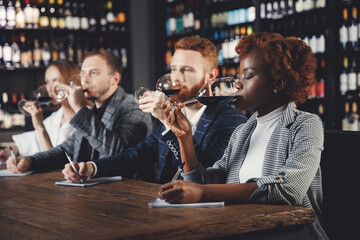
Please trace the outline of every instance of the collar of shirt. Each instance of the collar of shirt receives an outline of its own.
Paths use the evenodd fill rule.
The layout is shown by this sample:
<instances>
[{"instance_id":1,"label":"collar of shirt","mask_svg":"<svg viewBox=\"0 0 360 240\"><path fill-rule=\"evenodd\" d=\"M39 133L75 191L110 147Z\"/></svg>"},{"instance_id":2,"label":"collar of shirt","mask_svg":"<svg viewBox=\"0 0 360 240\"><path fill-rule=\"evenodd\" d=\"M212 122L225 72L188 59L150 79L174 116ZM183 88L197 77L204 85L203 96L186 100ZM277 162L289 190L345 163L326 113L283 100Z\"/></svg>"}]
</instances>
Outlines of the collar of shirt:
<instances>
[{"instance_id":1,"label":"collar of shirt","mask_svg":"<svg viewBox=\"0 0 360 240\"><path fill-rule=\"evenodd\" d=\"M189 122L190 122L192 129L192 134L194 135L195 132L199 121L200 121L200 119L206 108L206 105L203 105L191 119Z\"/></svg>"},{"instance_id":2,"label":"collar of shirt","mask_svg":"<svg viewBox=\"0 0 360 240\"><path fill-rule=\"evenodd\" d=\"M97 108L95 104L94 105L92 109L93 113L94 112L98 119L101 119L106 109L106 108L111 100L115 94L117 92L113 92L115 93L113 94L102 104L100 108Z\"/></svg>"}]
</instances>

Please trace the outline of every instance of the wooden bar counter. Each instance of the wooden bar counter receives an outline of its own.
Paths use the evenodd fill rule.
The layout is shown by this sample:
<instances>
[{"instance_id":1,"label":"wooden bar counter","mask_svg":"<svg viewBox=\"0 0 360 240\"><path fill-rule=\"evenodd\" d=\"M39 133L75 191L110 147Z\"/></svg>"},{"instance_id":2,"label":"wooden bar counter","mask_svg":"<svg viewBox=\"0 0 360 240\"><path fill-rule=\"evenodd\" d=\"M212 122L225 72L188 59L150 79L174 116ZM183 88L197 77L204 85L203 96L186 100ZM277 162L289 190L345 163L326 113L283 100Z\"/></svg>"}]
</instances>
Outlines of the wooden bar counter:
<instances>
[{"instance_id":1,"label":"wooden bar counter","mask_svg":"<svg viewBox=\"0 0 360 240\"><path fill-rule=\"evenodd\" d=\"M0 178L0 239L198 239L221 238L233 235L251 237L252 232L258 236L269 236L269 229L276 229L281 232L294 226L303 226L314 221L314 213L313 209L295 206L279 205L236 204L223 207L203 208L149 208L148 204L157 194L161 185L127 179L120 182L111 183L84 188L76 187L55 186L55 182L64 180L60 171L46 173L34 174L22 177L14 177ZM298 235L296 231L290 230L290 234Z\"/></svg>"}]
</instances>

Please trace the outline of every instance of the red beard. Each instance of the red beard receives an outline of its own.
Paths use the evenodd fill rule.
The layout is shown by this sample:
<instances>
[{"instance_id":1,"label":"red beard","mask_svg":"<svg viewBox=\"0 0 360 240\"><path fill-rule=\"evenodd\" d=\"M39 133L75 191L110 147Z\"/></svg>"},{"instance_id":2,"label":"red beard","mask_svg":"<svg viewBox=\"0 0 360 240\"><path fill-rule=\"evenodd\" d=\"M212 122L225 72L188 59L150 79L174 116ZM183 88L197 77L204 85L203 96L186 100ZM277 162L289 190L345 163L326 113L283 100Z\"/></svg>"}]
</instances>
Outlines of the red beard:
<instances>
[{"instance_id":1,"label":"red beard","mask_svg":"<svg viewBox=\"0 0 360 240\"><path fill-rule=\"evenodd\" d=\"M183 102L185 101L196 97L199 91L204 84L205 80L205 78L204 77L201 81L201 82L194 86L190 89L186 86L182 86L184 87L175 95L170 99L172 100L170 101L180 103L178 102Z\"/></svg>"}]
</instances>

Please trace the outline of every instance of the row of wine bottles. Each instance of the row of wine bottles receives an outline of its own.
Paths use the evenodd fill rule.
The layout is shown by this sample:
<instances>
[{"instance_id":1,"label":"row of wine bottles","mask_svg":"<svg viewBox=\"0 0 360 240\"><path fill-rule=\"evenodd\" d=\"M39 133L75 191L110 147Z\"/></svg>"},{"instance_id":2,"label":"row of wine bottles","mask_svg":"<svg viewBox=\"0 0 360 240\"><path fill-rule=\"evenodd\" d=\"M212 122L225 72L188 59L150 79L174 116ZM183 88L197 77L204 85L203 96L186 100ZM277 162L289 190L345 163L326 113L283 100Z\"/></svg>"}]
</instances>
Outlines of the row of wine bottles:
<instances>
[{"instance_id":1,"label":"row of wine bottles","mask_svg":"<svg viewBox=\"0 0 360 240\"><path fill-rule=\"evenodd\" d=\"M5 33L2 37L2 41L0 44L0 68L10 69L36 67L34 68L45 67L52 61L59 59L67 59L76 63L80 66L84 58L89 52L101 49L106 49L112 52L121 59L124 68L127 68L127 49L123 46L118 47L118 42L112 39L105 39L101 36L97 38L85 38L79 35L70 34L69 36L49 39L44 35L37 37L27 37L23 34L17 35L11 35L11 39Z\"/></svg>"},{"instance_id":2,"label":"row of wine bottles","mask_svg":"<svg viewBox=\"0 0 360 240\"><path fill-rule=\"evenodd\" d=\"M195 30L199 30L201 25L199 13L199 0L192 1L194 0L187 0L183 2L178 3L171 0L168 0L168 5L166 8L166 13L167 15L165 23L165 28L167 36L178 34L182 34L185 32L190 32Z\"/></svg>"},{"instance_id":3,"label":"row of wine bottles","mask_svg":"<svg viewBox=\"0 0 360 240\"><path fill-rule=\"evenodd\" d=\"M6 93L8 92L4 92L1 94L0 105L0 128L7 129L15 127L24 127L25 125L25 115L18 110L17 104L20 99L25 99L25 95L24 94L20 94L18 95L14 93L12 94Z\"/></svg>"},{"instance_id":4,"label":"row of wine bottles","mask_svg":"<svg viewBox=\"0 0 360 240\"><path fill-rule=\"evenodd\" d=\"M342 51L349 52L357 51L359 49L360 35L360 24L358 16L358 4L352 4L350 0L342 9L342 21L341 26L339 29L339 37L340 43L342 47Z\"/></svg>"},{"instance_id":5,"label":"row of wine bottles","mask_svg":"<svg viewBox=\"0 0 360 240\"><path fill-rule=\"evenodd\" d=\"M291 15L295 13L300 13L305 11L309 11L314 9L323 8L326 6L326 0L265 0L260 2L260 19L278 19L282 18L287 15Z\"/></svg>"},{"instance_id":6,"label":"row of wine bottles","mask_svg":"<svg viewBox=\"0 0 360 240\"><path fill-rule=\"evenodd\" d=\"M344 96L346 95L355 97L360 95L360 68L359 70L360 63L360 59L358 59L354 56L350 57L346 55L343 59L343 68L339 78L339 88L340 94Z\"/></svg>"},{"instance_id":7,"label":"row of wine bottles","mask_svg":"<svg viewBox=\"0 0 360 240\"><path fill-rule=\"evenodd\" d=\"M0 0L0 28L12 29L21 28L19 29L30 28L28 29L36 28L69 29L80 30L95 30L99 29L103 31L125 31L126 14L123 8L118 4L115 12L113 6L113 1L109 0L97 2L90 2L83 0L70 1L70 0L16 0Z\"/></svg>"},{"instance_id":8,"label":"row of wine bottles","mask_svg":"<svg viewBox=\"0 0 360 240\"><path fill-rule=\"evenodd\" d=\"M342 130L347 131L360 131L360 123L359 118L358 107L357 102L353 101L354 102L345 102L345 114L343 119L342 120ZM351 109L350 107L351 105Z\"/></svg>"}]
</instances>

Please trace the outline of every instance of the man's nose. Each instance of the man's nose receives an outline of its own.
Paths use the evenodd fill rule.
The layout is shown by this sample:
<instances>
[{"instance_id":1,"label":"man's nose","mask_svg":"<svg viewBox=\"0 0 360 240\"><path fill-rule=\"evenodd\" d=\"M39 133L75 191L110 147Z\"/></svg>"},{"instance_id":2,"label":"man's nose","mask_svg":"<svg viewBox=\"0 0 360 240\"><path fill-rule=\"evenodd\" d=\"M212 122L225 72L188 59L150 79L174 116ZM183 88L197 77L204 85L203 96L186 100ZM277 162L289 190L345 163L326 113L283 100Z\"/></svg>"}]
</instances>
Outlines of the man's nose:
<instances>
[{"instance_id":1,"label":"man's nose","mask_svg":"<svg viewBox=\"0 0 360 240\"><path fill-rule=\"evenodd\" d=\"M171 76L171 80L172 78L173 85L179 85L181 81L182 82L183 81L183 77L181 73L177 72L176 73L172 73Z\"/></svg>"}]
</instances>

